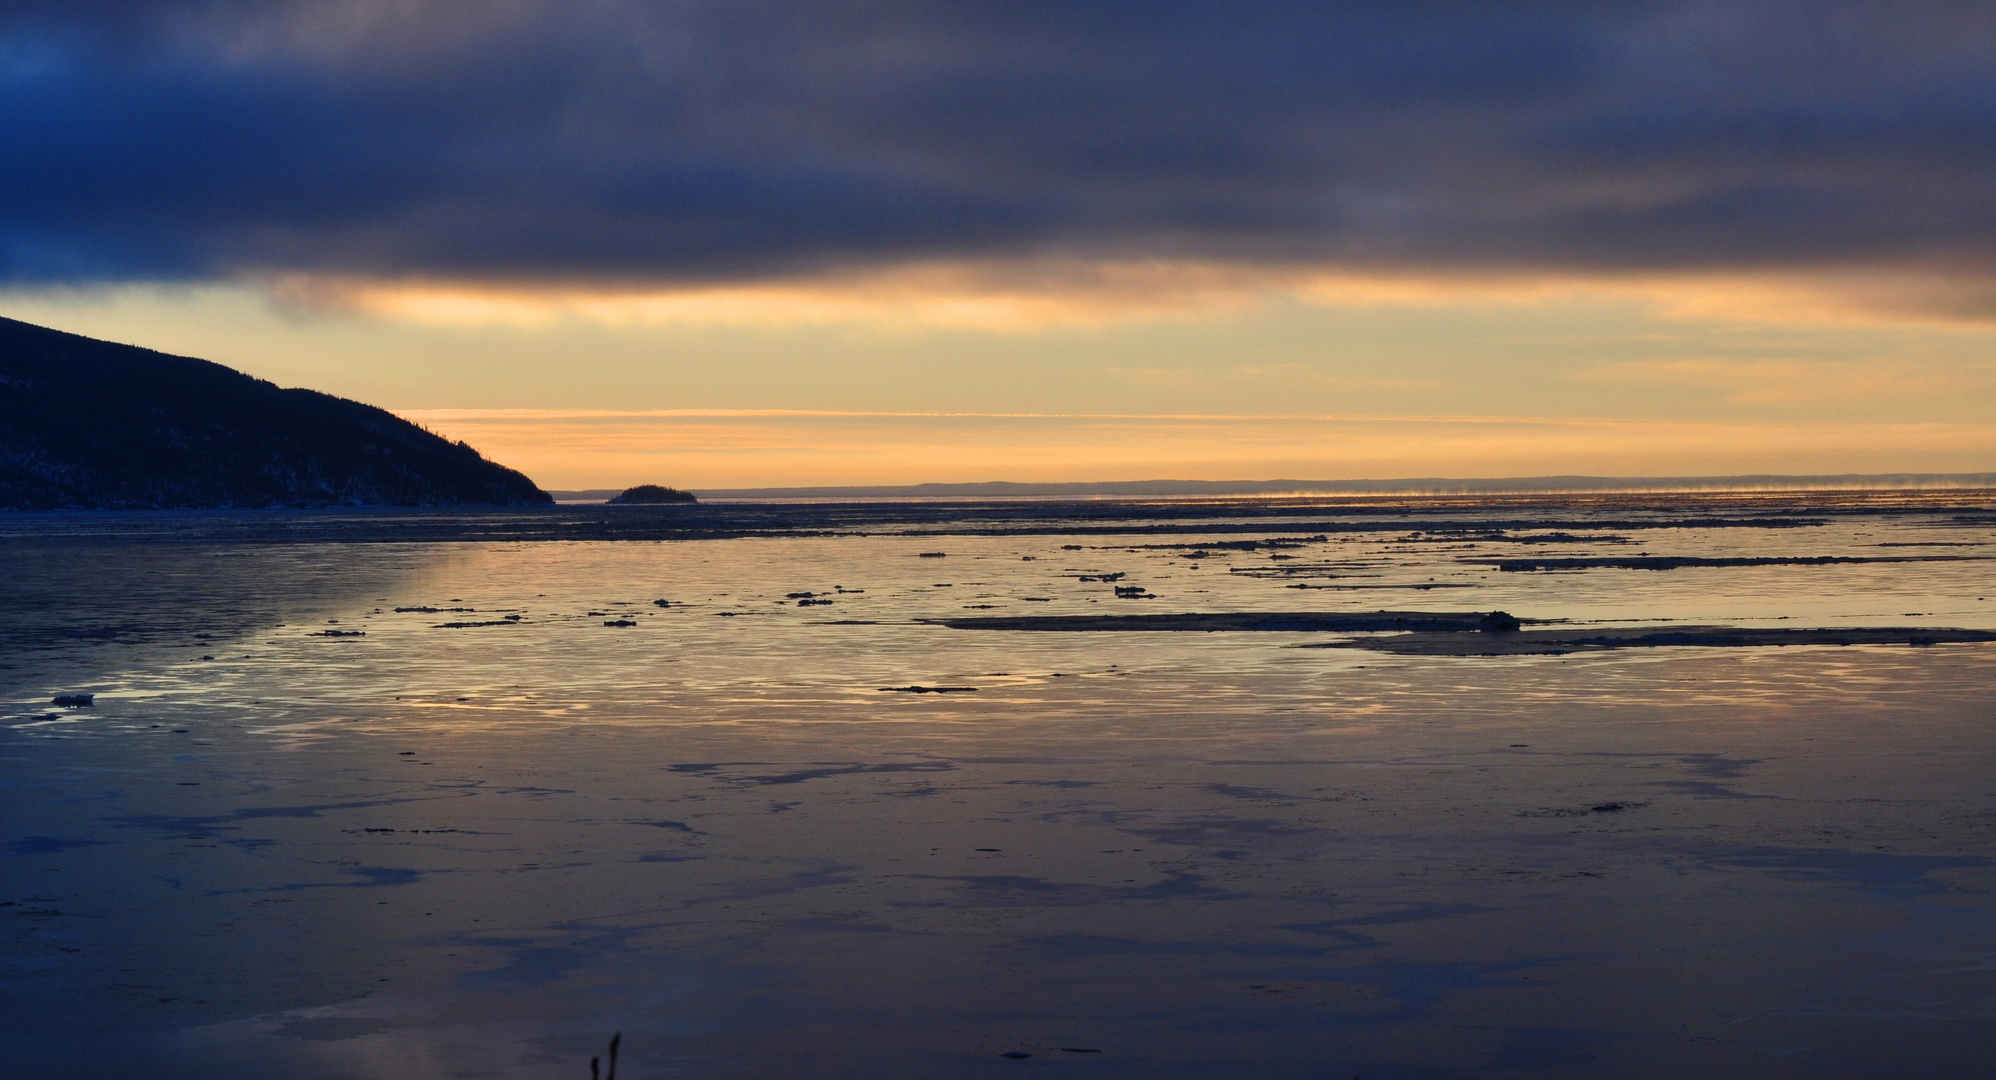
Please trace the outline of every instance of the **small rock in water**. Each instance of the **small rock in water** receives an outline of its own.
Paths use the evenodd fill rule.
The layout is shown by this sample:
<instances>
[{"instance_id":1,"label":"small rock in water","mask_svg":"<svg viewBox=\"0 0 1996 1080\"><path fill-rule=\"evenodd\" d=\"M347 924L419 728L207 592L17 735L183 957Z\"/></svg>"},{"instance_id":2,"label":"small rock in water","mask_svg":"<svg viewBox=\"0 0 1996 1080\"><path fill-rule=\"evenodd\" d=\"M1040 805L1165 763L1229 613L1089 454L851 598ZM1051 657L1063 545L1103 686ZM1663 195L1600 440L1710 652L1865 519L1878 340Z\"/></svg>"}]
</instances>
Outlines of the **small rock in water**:
<instances>
[{"instance_id":1,"label":"small rock in water","mask_svg":"<svg viewBox=\"0 0 1996 1080\"><path fill-rule=\"evenodd\" d=\"M1022 1051L1009 1051L998 1055L1003 1058L1017 1060L1030 1058L1032 1054Z\"/></svg>"},{"instance_id":2,"label":"small rock in water","mask_svg":"<svg viewBox=\"0 0 1996 1080\"><path fill-rule=\"evenodd\" d=\"M676 488L655 484L639 484L628 489L605 502L611 505L644 505L691 504L699 502L693 493Z\"/></svg>"},{"instance_id":3,"label":"small rock in water","mask_svg":"<svg viewBox=\"0 0 1996 1080\"><path fill-rule=\"evenodd\" d=\"M636 620L624 619L607 619L602 624L607 627L633 627L637 625Z\"/></svg>"},{"instance_id":4,"label":"small rock in water","mask_svg":"<svg viewBox=\"0 0 1996 1080\"><path fill-rule=\"evenodd\" d=\"M661 608L669 608L671 605L670 601L663 599L655 599L653 602L654 605Z\"/></svg>"},{"instance_id":5,"label":"small rock in water","mask_svg":"<svg viewBox=\"0 0 1996 1080\"><path fill-rule=\"evenodd\" d=\"M925 552L919 553L918 557L923 558L943 558L947 557L947 552Z\"/></svg>"},{"instance_id":6,"label":"small rock in water","mask_svg":"<svg viewBox=\"0 0 1996 1080\"><path fill-rule=\"evenodd\" d=\"M1521 628L1521 622L1518 618L1498 609L1481 617L1478 622L1478 629L1485 632L1507 632L1516 631Z\"/></svg>"},{"instance_id":7,"label":"small rock in water","mask_svg":"<svg viewBox=\"0 0 1996 1080\"><path fill-rule=\"evenodd\" d=\"M52 703L58 706L69 707L89 707L94 705L94 694L88 693L73 693L69 694L59 694L53 697Z\"/></svg>"},{"instance_id":8,"label":"small rock in water","mask_svg":"<svg viewBox=\"0 0 1996 1080\"><path fill-rule=\"evenodd\" d=\"M318 636L330 638L354 638L366 636L365 631L351 630L323 630L307 636Z\"/></svg>"},{"instance_id":9,"label":"small rock in water","mask_svg":"<svg viewBox=\"0 0 1996 1080\"><path fill-rule=\"evenodd\" d=\"M976 692L978 688L965 686L942 686L932 687L916 685L901 687L893 687L879 688L880 692L897 692L923 694L930 693L943 693Z\"/></svg>"}]
</instances>

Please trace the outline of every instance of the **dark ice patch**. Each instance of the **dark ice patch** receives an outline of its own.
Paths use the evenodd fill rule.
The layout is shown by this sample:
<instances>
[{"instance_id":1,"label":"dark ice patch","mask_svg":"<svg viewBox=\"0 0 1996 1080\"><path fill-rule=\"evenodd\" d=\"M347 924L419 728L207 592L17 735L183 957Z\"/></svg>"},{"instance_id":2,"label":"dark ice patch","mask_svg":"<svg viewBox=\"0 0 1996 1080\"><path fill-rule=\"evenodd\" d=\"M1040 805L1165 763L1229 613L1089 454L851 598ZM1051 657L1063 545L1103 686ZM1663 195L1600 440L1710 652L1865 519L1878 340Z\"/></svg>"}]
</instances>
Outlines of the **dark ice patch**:
<instances>
[{"instance_id":1,"label":"dark ice patch","mask_svg":"<svg viewBox=\"0 0 1996 1080\"><path fill-rule=\"evenodd\" d=\"M788 785L816 779L845 775L919 773L955 771L956 766L946 762L911 762L905 763L857 764L836 764L784 773L745 776L743 780L762 785Z\"/></svg>"},{"instance_id":2,"label":"dark ice patch","mask_svg":"<svg viewBox=\"0 0 1996 1080\"><path fill-rule=\"evenodd\" d=\"M1915 896L1942 892L1945 887L1928 876L1940 869L1990 866L1990 860L1979 856L1940 856L1786 848L1762 848L1717 855L1704 860L1706 865L1770 871L1779 876L1809 881L1837 881L1872 891L1901 896Z\"/></svg>"},{"instance_id":3,"label":"dark ice patch","mask_svg":"<svg viewBox=\"0 0 1996 1080\"><path fill-rule=\"evenodd\" d=\"M1685 556L1610 556L1531 559L1501 558L1460 558L1461 563L1494 566L1501 572L1527 572L1598 569L1626 569L1656 571L1698 567L1737 568L1741 567L1796 566L1918 562L1985 561L1990 556L1972 555L1908 555L1904 556L1778 556L1705 557Z\"/></svg>"},{"instance_id":4,"label":"dark ice patch","mask_svg":"<svg viewBox=\"0 0 1996 1080\"><path fill-rule=\"evenodd\" d=\"M693 828L685 823L667 820L631 820L627 823L683 832L691 834L699 834L699 830Z\"/></svg>"},{"instance_id":5,"label":"dark ice patch","mask_svg":"<svg viewBox=\"0 0 1996 1080\"><path fill-rule=\"evenodd\" d=\"M1475 612L1381 611L1371 612L1236 612L1127 615L1061 615L962 617L924 621L956 629L1052 632L1329 632L1420 631L1450 633L1487 630L1491 613Z\"/></svg>"},{"instance_id":6,"label":"dark ice patch","mask_svg":"<svg viewBox=\"0 0 1996 1080\"><path fill-rule=\"evenodd\" d=\"M1551 807L1520 811L1518 816L1535 818L1540 817L1558 818L1597 815L1613 815L1644 808L1649 803L1626 801L1602 801L1588 805L1564 807Z\"/></svg>"},{"instance_id":7,"label":"dark ice patch","mask_svg":"<svg viewBox=\"0 0 1996 1080\"><path fill-rule=\"evenodd\" d=\"M231 830L234 823L267 818L315 818L328 811L370 808L417 800L403 799L383 799L339 803L270 807L242 808L223 815L191 816L148 814L110 816L100 819L123 827L147 829L164 832L179 833L197 830Z\"/></svg>"},{"instance_id":8,"label":"dark ice patch","mask_svg":"<svg viewBox=\"0 0 1996 1080\"><path fill-rule=\"evenodd\" d=\"M1203 786L1205 790L1233 798L1258 801L1296 801L1299 797L1281 792L1263 788L1222 783L1210 783Z\"/></svg>"},{"instance_id":9,"label":"dark ice patch","mask_svg":"<svg viewBox=\"0 0 1996 1080\"><path fill-rule=\"evenodd\" d=\"M63 838L44 836L30 836L13 841L8 844L8 849L11 854L22 856L52 854L74 849L102 845L105 841Z\"/></svg>"},{"instance_id":10,"label":"dark ice patch","mask_svg":"<svg viewBox=\"0 0 1996 1080\"><path fill-rule=\"evenodd\" d=\"M1299 645L1303 648L1360 649L1397 655L1454 657L1553 656L1632 648L1681 647L1766 647L1881 645L1914 646L1996 642L1996 631L1953 628L1892 627L1788 629L1743 628L1720 626L1686 626L1663 630L1523 630L1507 633L1468 634L1443 632L1411 632Z\"/></svg>"},{"instance_id":11,"label":"dark ice patch","mask_svg":"<svg viewBox=\"0 0 1996 1080\"><path fill-rule=\"evenodd\" d=\"M1736 779L1744 776L1749 769L1762 763L1764 759L1729 758L1722 754L1708 753L1683 755L1677 759L1694 773L1719 779Z\"/></svg>"},{"instance_id":12,"label":"dark ice patch","mask_svg":"<svg viewBox=\"0 0 1996 1080\"><path fill-rule=\"evenodd\" d=\"M421 881L426 871L404 868L374 867L352 867L342 870L345 874L365 878L364 886L393 886L411 884Z\"/></svg>"},{"instance_id":13,"label":"dark ice patch","mask_svg":"<svg viewBox=\"0 0 1996 1080\"><path fill-rule=\"evenodd\" d=\"M1775 799L1779 796L1743 792L1713 781L1687 780L1650 782L1646 785L1702 799Z\"/></svg>"}]
</instances>

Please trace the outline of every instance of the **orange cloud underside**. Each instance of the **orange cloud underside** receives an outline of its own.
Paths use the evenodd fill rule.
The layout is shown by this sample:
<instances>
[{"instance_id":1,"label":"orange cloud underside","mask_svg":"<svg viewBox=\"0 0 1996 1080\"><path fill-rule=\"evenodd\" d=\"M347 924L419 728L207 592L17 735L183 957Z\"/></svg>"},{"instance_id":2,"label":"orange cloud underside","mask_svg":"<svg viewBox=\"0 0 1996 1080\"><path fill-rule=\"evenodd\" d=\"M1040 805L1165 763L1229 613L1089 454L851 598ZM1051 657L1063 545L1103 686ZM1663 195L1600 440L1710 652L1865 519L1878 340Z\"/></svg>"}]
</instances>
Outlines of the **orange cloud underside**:
<instances>
[{"instance_id":1,"label":"orange cloud underside","mask_svg":"<svg viewBox=\"0 0 1996 1080\"><path fill-rule=\"evenodd\" d=\"M432 325L540 327L574 319L617 325L773 325L857 323L890 328L960 327L1004 332L1094 326L1144 320L1225 317L1276 301L1339 306L1538 305L1606 301L1639 303L1666 317L1737 322L1811 323L1996 323L1996 294L1978 276L1962 277L1925 269L1813 272L1592 276L1550 273L1372 272L1304 266L1266 266L1174 261L1108 262L1044 259L991 263L931 263L764 282L667 286L606 283L505 283L422 280L353 280L293 276L267 283L272 296L297 306L351 310L379 318Z\"/></svg>"}]
</instances>

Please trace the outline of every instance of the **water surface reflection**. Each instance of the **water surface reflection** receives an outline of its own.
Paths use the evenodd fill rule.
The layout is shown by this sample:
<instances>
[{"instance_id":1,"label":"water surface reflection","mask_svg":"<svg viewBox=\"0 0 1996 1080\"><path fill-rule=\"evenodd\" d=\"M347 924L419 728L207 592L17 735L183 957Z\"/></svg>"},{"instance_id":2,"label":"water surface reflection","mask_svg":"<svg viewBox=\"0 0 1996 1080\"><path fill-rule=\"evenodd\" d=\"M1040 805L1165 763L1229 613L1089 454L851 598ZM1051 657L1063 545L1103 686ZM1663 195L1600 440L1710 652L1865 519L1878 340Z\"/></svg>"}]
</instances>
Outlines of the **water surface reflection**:
<instances>
[{"instance_id":1,"label":"water surface reflection","mask_svg":"<svg viewBox=\"0 0 1996 1080\"><path fill-rule=\"evenodd\" d=\"M1652 650L1569 657L1445 658L1312 649L1306 633L982 633L921 621L962 614L1495 608L1580 625L1990 625L1988 562L1871 563L1520 573L1464 561L1502 549L1822 555L1991 542L1977 506L1922 497L1853 508L1833 499L1805 527L1625 527L1653 507L1600 505L1545 523L1521 522L1517 505L1446 507L1482 531L1358 530L1292 545L1218 546L1399 512L1314 504L1239 515L909 511L701 540L300 540L282 519L230 518L167 541L115 514L61 542L33 520L7 526L8 723L0 731L1 1054L33 1071L85 1076L577 1076L617 1029L631 1076L957 1076L1054 1070L1101 1076L1906 1075L1984 1071L1995 954L1991 702L1996 646ZM52 710L59 689L96 691L91 710ZM911 685L977 687L953 694L882 693ZM1683 517L1741 516L1726 502Z\"/></svg>"}]
</instances>

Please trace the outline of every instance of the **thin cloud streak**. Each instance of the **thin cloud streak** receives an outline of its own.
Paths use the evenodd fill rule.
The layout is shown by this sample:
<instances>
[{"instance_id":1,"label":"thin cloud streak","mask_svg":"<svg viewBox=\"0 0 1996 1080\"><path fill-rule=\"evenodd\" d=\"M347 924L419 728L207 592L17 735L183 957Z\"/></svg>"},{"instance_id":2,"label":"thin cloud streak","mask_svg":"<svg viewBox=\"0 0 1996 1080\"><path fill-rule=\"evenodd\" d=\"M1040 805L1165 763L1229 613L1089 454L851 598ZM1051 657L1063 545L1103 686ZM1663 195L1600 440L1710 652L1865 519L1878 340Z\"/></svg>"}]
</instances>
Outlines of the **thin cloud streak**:
<instances>
[{"instance_id":1,"label":"thin cloud streak","mask_svg":"<svg viewBox=\"0 0 1996 1080\"><path fill-rule=\"evenodd\" d=\"M298 274L267 283L268 295L284 306L304 312L342 312L431 326L542 329L574 321L623 327L843 325L887 333L963 329L1002 333L1098 328L1128 323L1221 320L1288 303L1351 309L1380 308L1551 307L1604 302L1638 306L1664 319L1778 325L1881 325L1986 326L1996 322L1996 286L1916 272L1642 276L1357 275L1312 269L1168 264L1082 266L1066 262L1056 268L1042 264L930 266L743 285L644 290L580 288L560 282L531 286L476 282L321 280Z\"/></svg>"}]
</instances>

